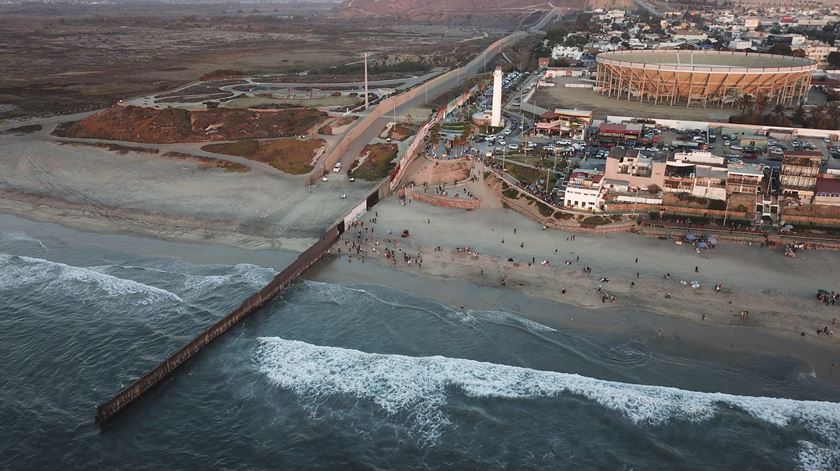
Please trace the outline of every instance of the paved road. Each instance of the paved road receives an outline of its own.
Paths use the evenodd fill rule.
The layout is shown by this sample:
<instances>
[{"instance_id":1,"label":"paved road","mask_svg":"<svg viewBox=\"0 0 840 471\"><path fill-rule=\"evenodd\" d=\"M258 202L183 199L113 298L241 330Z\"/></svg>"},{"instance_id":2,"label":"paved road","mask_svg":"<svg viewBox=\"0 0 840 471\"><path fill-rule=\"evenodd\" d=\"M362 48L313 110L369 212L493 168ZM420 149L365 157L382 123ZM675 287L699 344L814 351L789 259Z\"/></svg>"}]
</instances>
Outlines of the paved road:
<instances>
[{"instance_id":1,"label":"paved road","mask_svg":"<svg viewBox=\"0 0 840 471\"><path fill-rule=\"evenodd\" d=\"M492 65L492 59L497 55L497 51L485 50L461 69L461 73L437 82L432 85L419 85L423 87L428 87L427 93L421 93L415 98L385 114L354 140L340 159L345 169L358 157L360 153L369 142L377 137L386 125L393 120L394 114L398 118L410 114L411 110L426 107L426 95L431 99L451 90L455 90L467 86L473 76L484 71L486 61L488 70ZM526 32L520 31L507 36L512 40L517 40L529 36ZM547 16L554 15L554 12L549 12Z\"/></svg>"}]
</instances>

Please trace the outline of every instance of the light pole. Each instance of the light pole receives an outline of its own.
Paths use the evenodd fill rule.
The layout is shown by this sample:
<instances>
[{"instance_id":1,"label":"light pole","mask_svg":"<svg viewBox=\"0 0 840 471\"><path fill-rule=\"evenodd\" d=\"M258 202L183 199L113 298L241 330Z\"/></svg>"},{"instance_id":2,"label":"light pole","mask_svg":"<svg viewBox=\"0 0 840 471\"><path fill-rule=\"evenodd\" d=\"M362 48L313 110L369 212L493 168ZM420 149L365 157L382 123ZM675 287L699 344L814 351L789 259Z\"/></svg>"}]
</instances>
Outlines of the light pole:
<instances>
[{"instance_id":1,"label":"light pole","mask_svg":"<svg viewBox=\"0 0 840 471\"><path fill-rule=\"evenodd\" d=\"M728 215L729 206L731 201L731 197L729 196L727 196L727 204L725 209L725 213L723 223L723 227L726 228L727 219Z\"/></svg>"}]
</instances>

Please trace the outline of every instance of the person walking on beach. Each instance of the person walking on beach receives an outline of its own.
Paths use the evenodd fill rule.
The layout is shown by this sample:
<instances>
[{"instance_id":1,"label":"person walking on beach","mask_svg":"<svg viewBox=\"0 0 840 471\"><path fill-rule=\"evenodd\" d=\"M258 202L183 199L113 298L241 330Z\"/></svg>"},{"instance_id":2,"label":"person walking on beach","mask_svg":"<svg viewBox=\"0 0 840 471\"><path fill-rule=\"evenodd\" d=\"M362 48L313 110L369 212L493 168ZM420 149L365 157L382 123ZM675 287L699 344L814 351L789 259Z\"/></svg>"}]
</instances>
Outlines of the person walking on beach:
<instances>
[{"instance_id":1,"label":"person walking on beach","mask_svg":"<svg viewBox=\"0 0 840 471\"><path fill-rule=\"evenodd\" d=\"M699 266L695 266L695 272L698 273L699 273Z\"/></svg>"}]
</instances>

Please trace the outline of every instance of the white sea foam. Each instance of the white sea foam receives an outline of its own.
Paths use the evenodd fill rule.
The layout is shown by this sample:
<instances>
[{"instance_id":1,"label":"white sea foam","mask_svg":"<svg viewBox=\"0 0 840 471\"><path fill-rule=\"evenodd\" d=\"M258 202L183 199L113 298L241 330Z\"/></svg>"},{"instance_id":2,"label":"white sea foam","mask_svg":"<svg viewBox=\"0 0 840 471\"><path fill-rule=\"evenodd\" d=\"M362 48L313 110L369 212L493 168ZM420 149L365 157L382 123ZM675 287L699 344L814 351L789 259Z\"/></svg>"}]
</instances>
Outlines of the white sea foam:
<instances>
[{"instance_id":1,"label":"white sea foam","mask_svg":"<svg viewBox=\"0 0 840 471\"><path fill-rule=\"evenodd\" d=\"M166 300L182 302L182 299L173 293L160 288L144 284L133 280L123 279L85 267L78 267L38 258L13 256L0 254L0 288L17 288L35 283L43 285L58 286L66 285L68 281L73 281L95 285L109 295L114 296L122 296L134 294L142 294L146 295L139 303L144 304L150 304Z\"/></svg>"},{"instance_id":2,"label":"white sea foam","mask_svg":"<svg viewBox=\"0 0 840 471\"><path fill-rule=\"evenodd\" d=\"M840 451L818 446L808 441L799 441L800 447L798 454L798 459L800 467L803 471L840 470Z\"/></svg>"},{"instance_id":3,"label":"white sea foam","mask_svg":"<svg viewBox=\"0 0 840 471\"><path fill-rule=\"evenodd\" d=\"M628 384L595 379L577 375L444 357L416 357L367 353L343 348L318 346L301 342L272 337L260 338L255 357L257 368L278 386L291 390L315 404L329 396L340 394L371 400L389 414L409 414L415 422L413 427L421 433L421 441L435 442L449 421L443 407L447 399L447 388L456 387L469 396L517 399L555 397L569 394L582 396L620 413L637 424L660 425L677 418L692 421L706 421L725 408L742 410L756 418L781 427L797 422L825 439L834 449L840 449L840 404L834 403L687 391L669 387Z\"/></svg>"}]
</instances>

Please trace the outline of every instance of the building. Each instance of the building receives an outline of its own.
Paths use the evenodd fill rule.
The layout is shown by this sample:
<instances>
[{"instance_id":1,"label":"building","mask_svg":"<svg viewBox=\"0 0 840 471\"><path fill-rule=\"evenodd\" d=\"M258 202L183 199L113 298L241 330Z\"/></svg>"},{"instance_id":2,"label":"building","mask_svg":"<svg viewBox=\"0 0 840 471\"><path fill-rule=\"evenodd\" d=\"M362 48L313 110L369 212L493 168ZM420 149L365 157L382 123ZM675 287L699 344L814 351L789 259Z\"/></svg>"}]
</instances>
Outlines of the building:
<instances>
[{"instance_id":1,"label":"building","mask_svg":"<svg viewBox=\"0 0 840 471\"><path fill-rule=\"evenodd\" d=\"M822 153L818 151L790 151L784 153L780 178L781 191L783 196L798 198L801 200L810 200L814 195L818 175L819 175L823 157Z\"/></svg>"},{"instance_id":2,"label":"building","mask_svg":"<svg viewBox=\"0 0 840 471\"><path fill-rule=\"evenodd\" d=\"M643 125L633 123L629 124L609 123L600 123L598 130L598 139L602 144L611 145L617 145L624 144L628 142L635 142L639 140L643 129Z\"/></svg>"},{"instance_id":3,"label":"building","mask_svg":"<svg viewBox=\"0 0 840 471\"><path fill-rule=\"evenodd\" d=\"M819 205L840 206L840 177L833 175L823 174L818 177L816 182L813 203Z\"/></svg>"},{"instance_id":4,"label":"building","mask_svg":"<svg viewBox=\"0 0 840 471\"><path fill-rule=\"evenodd\" d=\"M588 69L581 67L550 67L545 71L544 78L549 79L553 79L557 77L580 77L584 76L588 74Z\"/></svg>"},{"instance_id":5,"label":"building","mask_svg":"<svg viewBox=\"0 0 840 471\"><path fill-rule=\"evenodd\" d=\"M501 66L496 66L494 73L493 93L492 102L491 127L502 127L502 120L501 116L502 112L502 88L503 74Z\"/></svg>"},{"instance_id":6,"label":"building","mask_svg":"<svg viewBox=\"0 0 840 471\"><path fill-rule=\"evenodd\" d=\"M815 44L813 45L808 45L803 48L806 57L816 62L818 67L823 68L828 67L828 57L831 52L835 52L840 50L837 46L831 46L823 44Z\"/></svg>"},{"instance_id":7,"label":"building","mask_svg":"<svg viewBox=\"0 0 840 471\"><path fill-rule=\"evenodd\" d=\"M754 194L758 194L765 173L757 166L750 164L748 165L729 165L727 169L726 192L727 196L735 193Z\"/></svg>"},{"instance_id":8,"label":"building","mask_svg":"<svg viewBox=\"0 0 840 471\"><path fill-rule=\"evenodd\" d=\"M653 157L640 154L638 150L614 147L610 152L606 161L605 178L611 181L622 181L627 183L627 190L621 191L634 191L638 189L646 190L653 186L661 188L664 186L664 178L666 163L664 159L658 160Z\"/></svg>"},{"instance_id":9,"label":"building","mask_svg":"<svg viewBox=\"0 0 840 471\"><path fill-rule=\"evenodd\" d=\"M623 50L597 54L596 63L596 82L594 90L601 94L621 99L672 105L680 103L708 106L722 106L735 104L739 96L746 94L755 95L762 93L768 96L772 104L794 105L807 97L816 63L809 59L796 57L733 51L647 50Z\"/></svg>"},{"instance_id":10,"label":"building","mask_svg":"<svg viewBox=\"0 0 840 471\"><path fill-rule=\"evenodd\" d=\"M575 208L586 209L594 211L603 209L604 195L605 191L602 184L604 175L597 170L579 169L573 171L570 176L567 185L564 197L564 206L570 208Z\"/></svg>"},{"instance_id":11,"label":"building","mask_svg":"<svg viewBox=\"0 0 840 471\"><path fill-rule=\"evenodd\" d=\"M535 126L538 133L551 136L566 136L576 140L584 140L586 137L586 132L592 121L592 111L563 109L555 109L557 110L544 112L540 117Z\"/></svg>"}]
</instances>

